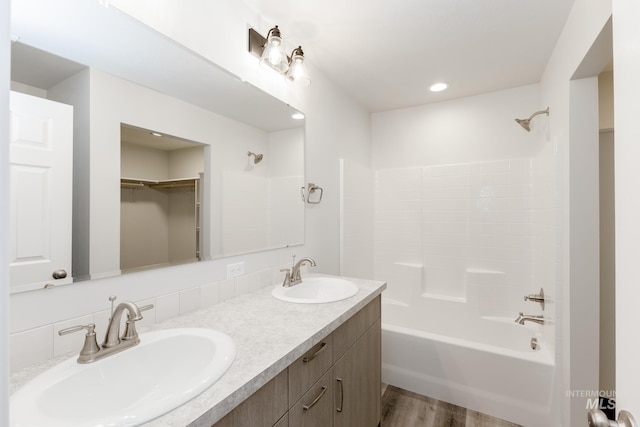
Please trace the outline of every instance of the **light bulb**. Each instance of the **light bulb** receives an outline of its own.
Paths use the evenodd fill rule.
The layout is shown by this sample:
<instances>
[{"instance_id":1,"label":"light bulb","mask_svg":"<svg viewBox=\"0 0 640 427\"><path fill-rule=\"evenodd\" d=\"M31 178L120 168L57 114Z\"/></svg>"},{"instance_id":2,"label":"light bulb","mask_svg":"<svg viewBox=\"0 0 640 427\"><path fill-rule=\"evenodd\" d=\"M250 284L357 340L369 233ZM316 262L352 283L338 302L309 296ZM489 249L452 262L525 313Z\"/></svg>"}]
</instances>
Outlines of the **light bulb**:
<instances>
[{"instance_id":1,"label":"light bulb","mask_svg":"<svg viewBox=\"0 0 640 427\"><path fill-rule=\"evenodd\" d=\"M304 54L300 46L292 52L291 64L287 76L288 79L296 82L306 86L310 84L311 82L310 78L308 77L304 63Z\"/></svg>"},{"instance_id":2,"label":"light bulb","mask_svg":"<svg viewBox=\"0 0 640 427\"><path fill-rule=\"evenodd\" d=\"M269 31L262 55L261 56L261 63L268 65L283 73L287 71L289 67L286 54L283 48L279 28L276 26Z\"/></svg>"}]
</instances>

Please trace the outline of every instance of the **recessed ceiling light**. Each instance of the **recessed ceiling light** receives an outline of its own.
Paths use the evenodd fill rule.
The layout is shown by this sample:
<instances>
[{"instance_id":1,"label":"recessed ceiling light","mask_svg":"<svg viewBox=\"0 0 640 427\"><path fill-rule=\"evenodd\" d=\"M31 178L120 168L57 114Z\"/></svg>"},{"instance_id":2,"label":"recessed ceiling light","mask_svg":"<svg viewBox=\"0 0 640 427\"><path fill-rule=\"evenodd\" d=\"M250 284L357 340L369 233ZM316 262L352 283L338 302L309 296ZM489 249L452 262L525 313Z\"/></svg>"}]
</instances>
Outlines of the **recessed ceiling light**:
<instances>
[{"instance_id":1,"label":"recessed ceiling light","mask_svg":"<svg viewBox=\"0 0 640 427\"><path fill-rule=\"evenodd\" d=\"M157 137L162 137L163 135L163 134L156 132L150 132L151 135Z\"/></svg>"},{"instance_id":2,"label":"recessed ceiling light","mask_svg":"<svg viewBox=\"0 0 640 427\"><path fill-rule=\"evenodd\" d=\"M438 82L440 83L436 83L430 86L430 91L435 92L439 92L444 90L448 88L448 84L443 82Z\"/></svg>"},{"instance_id":3,"label":"recessed ceiling light","mask_svg":"<svg viewBox=\"0 0 640 427\"><path fill-rule=\"evenodd\" d=\"M292 114L291 118L298 120L304 119L304 114L303 114L299 112Z\"/></svg>"}]
</instances>

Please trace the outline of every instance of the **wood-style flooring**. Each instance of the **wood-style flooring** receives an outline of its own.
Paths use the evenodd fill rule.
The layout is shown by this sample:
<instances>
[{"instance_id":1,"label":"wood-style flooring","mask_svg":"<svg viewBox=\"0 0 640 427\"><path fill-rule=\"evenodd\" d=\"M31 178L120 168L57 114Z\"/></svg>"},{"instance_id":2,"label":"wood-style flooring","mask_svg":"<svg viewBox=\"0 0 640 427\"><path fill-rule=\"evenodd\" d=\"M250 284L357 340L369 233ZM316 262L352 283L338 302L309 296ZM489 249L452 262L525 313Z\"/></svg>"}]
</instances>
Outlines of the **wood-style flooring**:
<instances>
[{"instance_id":1,"label":"wood-style flooring","mask_svg":"<svg viewBox=\"0 0 640 427\"><path fill-rule=\"evenodd\" d=\"M408 391L389 385L383 385L382 410L382 418L381 427L521 427L515 424L457 406Z\"/></svg>"}]
</instances>

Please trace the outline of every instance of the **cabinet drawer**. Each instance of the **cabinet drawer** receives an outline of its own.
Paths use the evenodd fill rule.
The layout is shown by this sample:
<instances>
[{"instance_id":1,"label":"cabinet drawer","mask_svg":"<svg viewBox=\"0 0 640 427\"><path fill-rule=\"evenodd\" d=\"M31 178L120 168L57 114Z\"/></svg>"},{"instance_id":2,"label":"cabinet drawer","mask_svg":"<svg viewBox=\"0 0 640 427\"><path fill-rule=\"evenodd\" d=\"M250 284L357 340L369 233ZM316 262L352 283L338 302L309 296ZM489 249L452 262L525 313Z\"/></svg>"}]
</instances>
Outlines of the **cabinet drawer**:
<instances>
[{"instance_id":1,"label":"cabinet drawer","mask_svg":"<svg viewBox=\"0 0 640 427\"><path fill-rule=\"evenodd\" d=\"M333 344L332 336L330 335L324 339L313 347L296 361L289 367L289 405L293 405L333 364Z\"/></svg>"},{"instance_id":2,"label":"cabinet drawer","mask_svg":"<svg viewBox=\"0 0 640 427\"><path fill-rule=\"evenodd\" d=\"M289 411L289 422L290 426L301 427L327 427L333 425L334 397L333 374L333 369L331 369L316 383L302 397Z\"/></svg>"}]
</instances>

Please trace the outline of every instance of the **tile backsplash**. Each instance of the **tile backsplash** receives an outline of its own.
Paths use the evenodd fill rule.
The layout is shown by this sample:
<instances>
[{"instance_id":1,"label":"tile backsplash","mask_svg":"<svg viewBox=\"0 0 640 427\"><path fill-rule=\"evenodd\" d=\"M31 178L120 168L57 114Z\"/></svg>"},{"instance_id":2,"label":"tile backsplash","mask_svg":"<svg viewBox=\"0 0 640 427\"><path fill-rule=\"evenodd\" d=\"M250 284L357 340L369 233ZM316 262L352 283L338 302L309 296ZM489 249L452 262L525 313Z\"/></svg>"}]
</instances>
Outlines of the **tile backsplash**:
<instances>
[{"instance_id":1,"label":"tile backsplash","mask_svg":"<svg viewBox=\"0 0 640 427\"><path fill-rule=\"evenodd\" d=\"M204 308L234 297L255 291L263 287L275 286L282 274L279 269L289 266L280 266L264 270L179 291L135 302L140 307L153 304L153 308L143 312L144 318L136 324L141 333L151 325ZM80 332L62 336L58 336L58 331L73 326L95 323L99 342L104 335L110 316L110 308L106 304L104 310L11 334L9 338L10 372L15 372L32 364L69 353L79 351L84 341L84 333Z\"/></svg>"}]
</instances>

